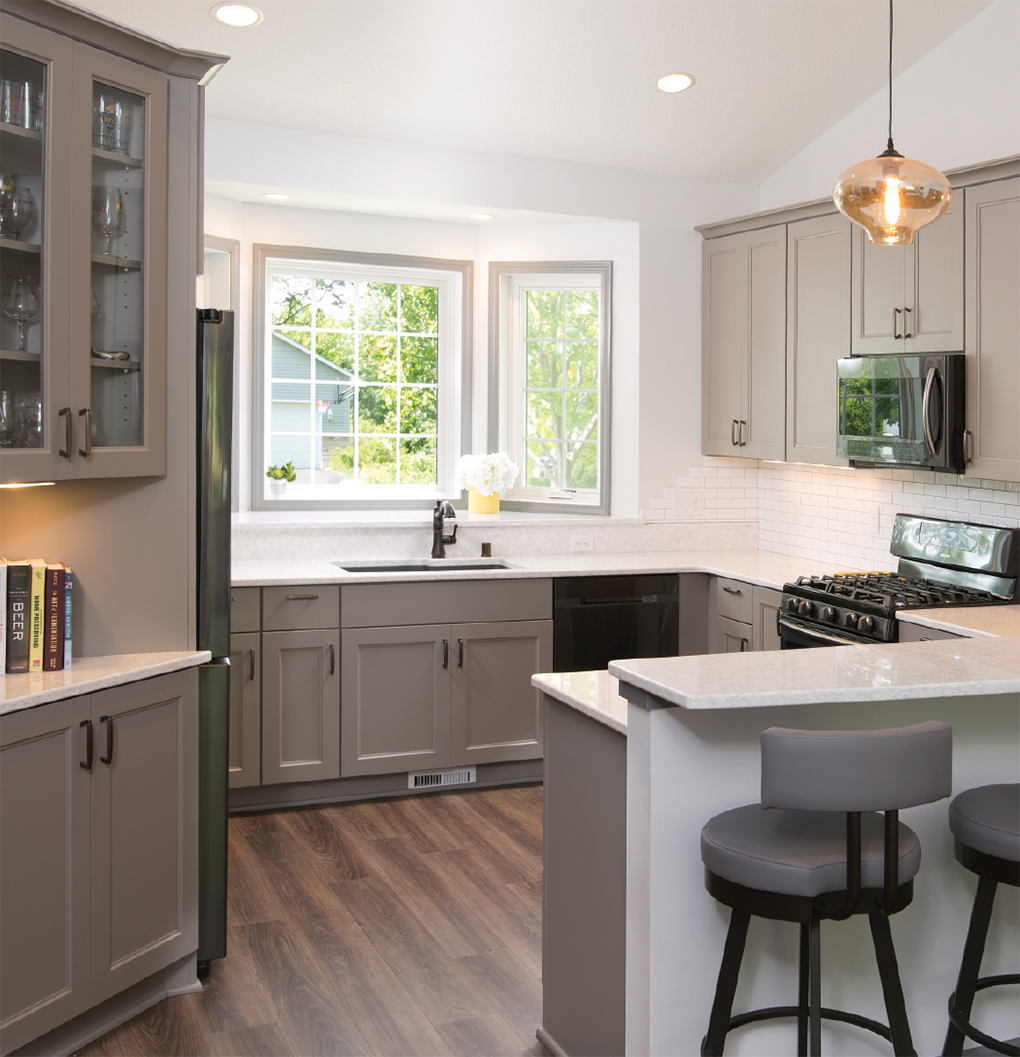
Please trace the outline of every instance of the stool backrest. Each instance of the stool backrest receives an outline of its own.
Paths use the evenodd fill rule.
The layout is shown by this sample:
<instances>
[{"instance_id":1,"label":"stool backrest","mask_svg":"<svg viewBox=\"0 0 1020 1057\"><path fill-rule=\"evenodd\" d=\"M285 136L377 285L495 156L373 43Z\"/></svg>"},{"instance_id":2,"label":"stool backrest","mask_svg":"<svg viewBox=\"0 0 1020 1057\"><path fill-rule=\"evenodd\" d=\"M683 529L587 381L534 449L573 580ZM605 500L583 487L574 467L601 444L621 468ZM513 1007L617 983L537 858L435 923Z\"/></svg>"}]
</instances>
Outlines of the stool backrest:
<instances>
[{"instance_id":1,"label":"stool backrest","mask_svg":"<svg viewBox=\"0 0 1020 1057\"><path fill-rule=\"evenodd\" d=\"M772 727L761 734L761 800L763 807L848 812L891 811L935 801L950 796L952 785L952 733L949 724L931 721L904 728L862 731L811 731Z\"/></svg>"}]
</instances>

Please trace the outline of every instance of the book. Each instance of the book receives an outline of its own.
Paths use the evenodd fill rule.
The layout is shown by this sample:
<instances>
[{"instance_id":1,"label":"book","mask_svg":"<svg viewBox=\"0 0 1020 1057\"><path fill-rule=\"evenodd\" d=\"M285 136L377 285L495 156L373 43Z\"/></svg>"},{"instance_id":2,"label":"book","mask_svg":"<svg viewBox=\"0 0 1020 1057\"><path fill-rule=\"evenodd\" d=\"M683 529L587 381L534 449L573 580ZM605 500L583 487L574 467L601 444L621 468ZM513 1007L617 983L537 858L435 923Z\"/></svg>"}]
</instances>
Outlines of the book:
<instances>
[{"instance_id":1,"label":"book","mask_svg":"<svg viewBox=\"0 0 1020 1057\"><path fill-rule=\"evenodd\" d=\"M7 582L7 560L0 558L0 675L6 671L7 598L6 594Z\"/></svg>"},{"instance_id":2,"label":"book","mask_svg":"<svg viewBox=\"0 0 1020 1057\"><path fill-rule=\"evenodd\" d=\"M60 671L63 667L64 637L64 585L65 575L63 566L58 563L47 565L45 571L44 627L42 671Z\"/></svg>"},{"instance_id":3,"label":"book","mask_svg":"<svg viewBox=\"0 0 1020 1057\"><path fill-rule=\"evenodd\" d=\"M43 667L44 618L46 561L42 559L32 559L29 563L30 567L29 622L28 634L29 640L29 672L41 672Z\"/></svg>"},{"instance_id":4,"label":"book","mask_svg":"<svg viewBox=\"0 0 1020 1057\"><path fill-rule=\"evenodd\" d=\"M7 657L6 672L14 674L27 672L29 667L29 617L31 574L31 567L26 559L9 562L7 569Z\"/></svg>"},{"instance_id":5,"label":"book","mask_svg":"<svg viewBox=\"0 0 1020 1057\"><path fill-rule=\"evenodd\" d=\"M72 595L73 573L71 568L65 566L64 591L64 642L63 665L65 669L70 668L72 659Z\"/></svg>"}]
</instances>

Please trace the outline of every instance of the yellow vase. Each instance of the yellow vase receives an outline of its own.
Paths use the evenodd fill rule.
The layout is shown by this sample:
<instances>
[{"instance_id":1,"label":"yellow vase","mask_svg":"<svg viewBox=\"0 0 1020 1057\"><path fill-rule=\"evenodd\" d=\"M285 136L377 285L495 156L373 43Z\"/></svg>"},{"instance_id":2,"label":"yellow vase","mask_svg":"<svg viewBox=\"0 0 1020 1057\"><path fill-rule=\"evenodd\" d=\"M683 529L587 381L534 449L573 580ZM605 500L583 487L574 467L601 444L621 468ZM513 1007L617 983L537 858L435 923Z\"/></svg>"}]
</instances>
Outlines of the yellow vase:
<instances>
[{"instance_id":1,"label":"yellow vase","mask_svg":"<svg viewBox=\"0 0 1020 1057\"><path fill-rule=\"evenodd\" d=\"M488 496L483 495L470 486L468 489L468 508L470 513L499 513L499 493L495 492Z\"/></svg>"}]
</instances>

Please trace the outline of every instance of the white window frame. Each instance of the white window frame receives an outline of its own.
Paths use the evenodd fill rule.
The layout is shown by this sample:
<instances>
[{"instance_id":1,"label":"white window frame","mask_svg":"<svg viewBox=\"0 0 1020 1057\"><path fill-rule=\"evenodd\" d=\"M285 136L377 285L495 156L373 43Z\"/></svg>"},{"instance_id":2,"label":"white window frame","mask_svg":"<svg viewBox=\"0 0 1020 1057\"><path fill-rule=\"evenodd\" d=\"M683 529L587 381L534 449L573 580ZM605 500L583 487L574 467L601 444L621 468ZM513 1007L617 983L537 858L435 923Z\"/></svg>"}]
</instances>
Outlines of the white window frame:
<instances>
[{"instance_id":1,"label":"white window frame","mask_svg":"<svg viewBox=\"0 0 1020 1057\"><path fill-rule=\"evenodd\" d=\"M459 497L452 484L455 462L470 443L470 392L471 262L384 254L371 254L320 249L255 245L253 314L254 312L255 364L253 394L252 509L413 509L429 507L438 499L451 499ZM274 274L438 286L440 291L438 392L437 481L436 485L344 485L344 497L323 497L287 495L279 499L265 496L265 471L269 456L271 385L267 355L274 327L269 317L268 285Z\"/></svg>"},{"instance_id":2,"label":"white window frame","mask_svg":"<svg viewBox=\"0 0 1020 1057\"><path fill-rule=\"evenodd\" d=\"M501 496L501 507L512 510L608 515L610 511L611 330L612 262L575 261L571 262L489 262L489 449L506 451L521 471L516 487ZM569 492L526 486L523 437L526 415L525 293L534 290L599 289L600 297L598 376L598 489Z\"/></svg>"}]
</instances>

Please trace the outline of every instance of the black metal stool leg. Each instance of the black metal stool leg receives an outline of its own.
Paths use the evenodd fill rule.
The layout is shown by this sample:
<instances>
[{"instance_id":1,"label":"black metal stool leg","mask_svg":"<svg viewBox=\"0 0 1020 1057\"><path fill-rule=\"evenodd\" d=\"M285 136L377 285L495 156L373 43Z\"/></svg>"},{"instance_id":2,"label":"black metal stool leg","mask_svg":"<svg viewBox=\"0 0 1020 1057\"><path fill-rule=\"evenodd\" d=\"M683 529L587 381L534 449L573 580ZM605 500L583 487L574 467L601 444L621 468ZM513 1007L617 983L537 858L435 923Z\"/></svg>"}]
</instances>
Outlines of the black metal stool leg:
<instances>
[{"instance_id":1,"label":"black metal stool leg","mask_svg":"<svg viewBox=\"0 0 1020 1057\"><path fill-rule=\"evenodd\" d=\"M820 1057L821 1053L821 983L820 960L820 921L816 919L808 924L809 936L809 967L810 1019L809 1025L810 1053L811 1057Z\"/></svg>"},{"instance_id":2,"label":"black metal stool leg","mask_svg":"<svg viewBox=\"0 0 1020 1057\"><path fill-rule=\"evenodd\" d=\"M884 913L870 913L869 919L889 1022L889 1026L896 1057L917 1057L912 1042L889 920Z\"/></svg>"},{"instance_id":3,"label":"black metal stool leg","mask_svg":"<svg viewBox=\"0 0 1020 1057\"><path fill-rule=\"evenodd\" d=\"M980 876L974 902L951 1012L957 1021L969 1023L997 886L997 881L987 876ZM965 1035L950 1021L942 1053L948 1057L961 1057Z\"/></svg>"},{"instance_id":4,"label":"black metal stool leg","mask_svg":"<svg viewBox=\"0 0 1020 1057\"><path fill-rule=\"evenodd\" d=\"M808 1014L810 993L809 988L810 934L808 923L801 923L800 930L799 976L798 1009L798 1057L807 1057L808 1037Z\"/></svg>"},{"instance_id":5,"label":"black metal stool leg","mask_svg":"<svg viewBox=\"0 0 1020 1057\"><path fill-rule=\"evenodd\" d=\"M731 913L730 925L727 933L707 1035L702 1042L701 1051L702 1057L719 1057L723 1054L726 1034L728 1030L750 918L750 914L733 909Z\"/></svg>"}]
</instances>

